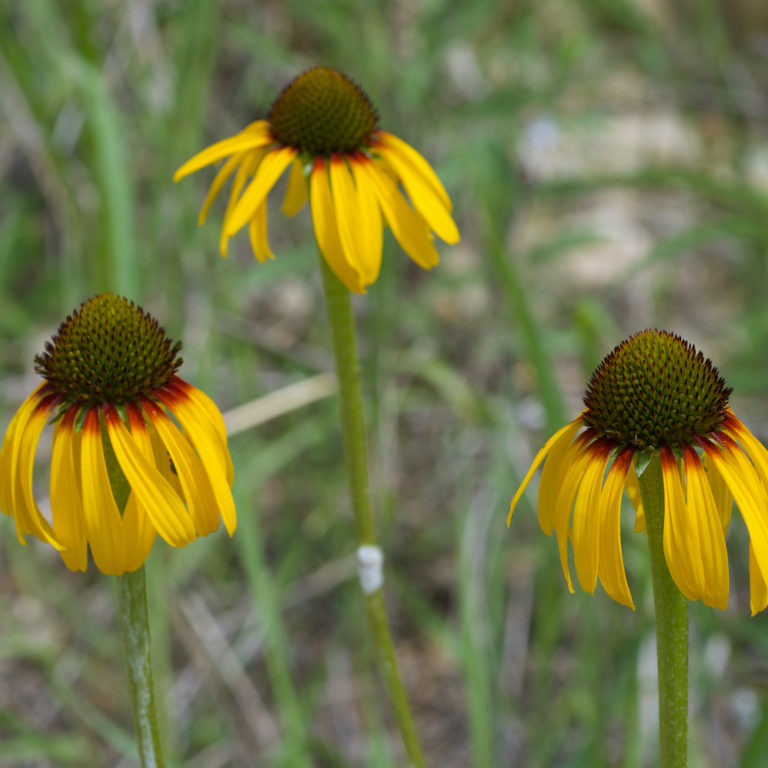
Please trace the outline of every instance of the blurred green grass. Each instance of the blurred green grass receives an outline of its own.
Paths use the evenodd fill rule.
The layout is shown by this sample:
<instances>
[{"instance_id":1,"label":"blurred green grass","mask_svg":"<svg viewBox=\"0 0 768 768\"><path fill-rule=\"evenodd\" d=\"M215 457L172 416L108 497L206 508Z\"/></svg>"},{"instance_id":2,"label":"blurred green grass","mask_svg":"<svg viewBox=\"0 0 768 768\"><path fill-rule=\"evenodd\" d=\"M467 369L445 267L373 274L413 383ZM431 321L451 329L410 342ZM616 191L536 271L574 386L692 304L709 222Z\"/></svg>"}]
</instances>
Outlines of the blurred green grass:
<instances>
[{"instance_id":1,"label":"blurred green grass","mask_svg":"<svg viewBox=\"0 0 768 768\"><path fill-rule=\"evenodd\" d=\"M714 360L735 390L735 409L761 438L768 439L766 270L768 186L759 171L768 154L763 37L768 30L757 3L530 2L365 2L113 2L36 0L0 10L0 185L0 393L4 426L33 383L31 359L64 316L95 291L118 290L140 301L185 345L183 374L228 409L332 367L307 212L288 222L269 211L274 263L257 266L240 236L226 262L217 257L219 207L202 230L195 223L208 178L201 174L173 186L171 172L196 150L264 115L279 89L304 68L319 63L338 67L362 84L379 109L383 126L419 148L439 172L454 201L463 241L440 249L443 264L427 275L408 262L389 237L381 279L355 304L359 317L375 496L399 651L431 766L654 766L649 574L643 540L625 531L625 559L638 611L634 615L604 596L567 595L553 544L537 529L532 491L506 531L506 506L541 439L577 410L584 381L600 358L625 335L649 325L685 334ZM179 552L158 544L150 560L151 609L172 766L295 766L295 732L302 734L317 766L400 766L403 756L370 658L350 554L351 529L334 399L329 397L231 438L241 530L233 542L220 533ZM2 767L136 765L110 584L99 573L72 574L43 546L19 547L10 520L0 519L0 734ZM692 612L692 766L765 766L768 671L765 616L748 619L746 538L737 519L730 535L733 605L722 614L697 606ZM672 139L647 147L671 123ZM292 701L285 664L300 694Z\"/></svg>"}]
</instances>

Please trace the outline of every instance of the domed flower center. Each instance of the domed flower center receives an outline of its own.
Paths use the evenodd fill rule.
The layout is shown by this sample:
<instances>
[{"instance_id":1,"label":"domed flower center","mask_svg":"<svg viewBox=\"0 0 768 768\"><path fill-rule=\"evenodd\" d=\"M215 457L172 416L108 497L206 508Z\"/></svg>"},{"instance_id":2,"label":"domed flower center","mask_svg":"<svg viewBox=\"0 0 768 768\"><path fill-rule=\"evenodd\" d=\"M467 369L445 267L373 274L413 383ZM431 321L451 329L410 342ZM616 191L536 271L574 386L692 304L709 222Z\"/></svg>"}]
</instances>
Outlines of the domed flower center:
<instances>
[{"instance_id":1,"label":"domed flower center","mask_svg":"<svg viewBox=\"0 0 768 768\"><path fill-rule=\"evenodd\" d=\"M35 369L69 403L95 404L110 403L118 404L148 396L155 389L167 383L182 363L179 353L182 343L172 344L156 321L133 303L114 294L106 293L91 298L63 322L51 342L47 342L44 354L35 356Z\"/></svg>"},{"instance_id":2,"label":"domed flower center","mask_svg":"<svg viewBox=\"0 0 768 768\"><path fill-rule=\"evenodd\" d=\"M312 156L327 156L335 153L349 154L367 147L377 126L378 118L376 111L362 89L339 71L326 67L314 67L295 78L282 92L273 105L267 118L273 134L280 144L297 148L300 153Z\"/></svg>"},{"instance_id":3,"label":"domed flower center","mask_svg":"<svg viewBox=\"0 0 768 768\"><path fill-rule=\"evenodd\" d=\"M590 380L584 399L587 410L582 417L585 424L622 445L631 445L638 449L663 445L678 446L693 442L695 435L707 435L723 421L731 388L727 387L714 365L691 345L679 337L664 331L646 330L631 337L616 347L601 363Z\"/></svg>"}]
</instances>

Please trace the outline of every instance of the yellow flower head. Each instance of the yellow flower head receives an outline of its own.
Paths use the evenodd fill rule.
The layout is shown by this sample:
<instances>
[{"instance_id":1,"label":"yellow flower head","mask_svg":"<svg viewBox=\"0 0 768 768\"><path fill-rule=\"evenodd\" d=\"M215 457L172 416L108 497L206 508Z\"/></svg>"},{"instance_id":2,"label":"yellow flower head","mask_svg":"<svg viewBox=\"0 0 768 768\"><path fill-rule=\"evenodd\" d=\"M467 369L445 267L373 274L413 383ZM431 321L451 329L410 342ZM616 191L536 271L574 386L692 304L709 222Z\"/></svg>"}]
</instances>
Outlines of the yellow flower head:
<instances>
[{"instance_id":1,"label":"yellow flower head","mask_svg":"<svg viewBox=\"0 0 768 768\"><path fill-rule=\"evenodd\" d=\"M620 343L600 364L587 387L584 412L552 436L539 452L512 501L508 521L533 473L546 458L538 492L538 521L546 534L556 533L561 563L569 589L573 591L568 562L567 541L571 542L576 573L583 590L593 593L598 577L612 599L634 608L623 565L619 519L622 491L624 487L637 512L635 531L644 531L645 523L637 476L654 452L660 456L664 489L663 547L667 565L678 588L686 597L723 610L728 604L729 574L725 540L734 499L748 528L751 607L753 615L768 606L768 452L728 407L729 389L712 363L680 337L663 331L645 330Z\"/></svg>"},{"instance_id":2,"label":"yellow flower head","mask_svg":"<svg viewBox=\"0 0 768 768\"><path fill-rule=\"evenodd\" d=\"M425 270L439 263L432 232L448 243L458 242L460 236L451 215L451 202L435 172L418 152L394 135L378 129L378 116L365 93L342 73L328 67L315 67L301 74L286 87L271 108L267 120L257 120L235 136L212 145L186 162L175 174L174 181L226 157L211 186L198 219L202 225L213 200L230 176L234 176L220 237L220 254L227 256L227 240L247 223L253 251L259 262L273 257L267 241L267 195L287 167L291 168L282 209L288 217L295 215L309 198L317 242L327 263L351 291L362 292L377 279L381 263L383 222L387 223L403 249ZM399 184L406 190L408 201L402 194Z\"/></svg>"},{"instance_id":3,"label":"yellow flower head","mask_svg":"<svg viewBox=\"0 0 768 768\"><path fill-rule=\"evenodd\" d=\"M157 533L176 548L217 529L220 515L231 536L237 523L231 491L232 469L222 416L208 396L178 377L180 343L173 345L157 322L130 301L107 293L90 299L64 321L43 354L35 357L35 368L45 379L22 404L7 429L0 453L0 511L13 516L19 541L25 545L24 535L34 535L56 547L68 569L86 571L88 545L97 569L110 575L137 570L146 560ZM51 523L43 516L33 497L33 464L36 446L51 415L54 423L50 478Z\"/></svg>"}]
</instances>

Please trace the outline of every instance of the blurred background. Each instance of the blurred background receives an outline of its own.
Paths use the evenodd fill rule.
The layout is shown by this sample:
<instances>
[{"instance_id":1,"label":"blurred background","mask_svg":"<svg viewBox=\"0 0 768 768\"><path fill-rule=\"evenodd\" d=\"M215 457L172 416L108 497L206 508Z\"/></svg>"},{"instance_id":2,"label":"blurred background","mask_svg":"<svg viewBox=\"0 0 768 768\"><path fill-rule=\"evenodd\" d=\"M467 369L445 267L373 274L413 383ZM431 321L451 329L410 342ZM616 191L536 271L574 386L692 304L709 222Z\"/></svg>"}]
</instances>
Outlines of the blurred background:
<instances>
[{"instance_id":1,"label":"blurred background","mask_svg":"<svg viewBox=\"0 0 768 768\"><path fill-rule=\"evenodd\" d=\"M158 540L148 564L155 661L170 765L191 768L297 765L295 734L305 735L315 767L402 766L405 760L371 656L356 576L336 403L324 377L333 367L308 210L287 222L271 194L270 236L275 262L256 264L244 232L231 241L227 261L217 255L222 200L199 230L195 219L214 171L205 170L173 186L172 171L198 150L264 116L283 85L312 64L336 66L364 87L380 112L381 126L419 149L435 167L453 199L462 241L439 249L443 262L429 274L411 263L387 234L381 278L354 304L358 314L375 504L387 568L387 594L401 663L430 765L448 768L518 765L643 768L657 763L655 665L649 568L645 541L625 514L624 555L637 613L612 602L604 593L568 595L553 542L538 530L533 486L506 530L507 506L535 451L553 431L578 413L584 385L598 361L627 335L650 326L679 332L712 359L734 389L733 409L764 442L768 440L768 6L761 0L555 0L225 1L203 0L31 0L2 3L0 38L0 430L37 381L31 362L66 315L92 294L115 287L150 311L185 348L181 374L229 410L271 394L257 421L229 415L240 528L230 541L223 530L180 551ZM18 544L10 518L0 520L0 764L4 768L136 766L112 578L68 572L50 546ZM746 531L737 513L730 530L731 600L726 612L691 606L691 767L768 766L768 616L749 617ZM46 507L49 438L38 451L38 500ZM283 389L304 381L304 405Z\"/></svg>"}]
</instances>

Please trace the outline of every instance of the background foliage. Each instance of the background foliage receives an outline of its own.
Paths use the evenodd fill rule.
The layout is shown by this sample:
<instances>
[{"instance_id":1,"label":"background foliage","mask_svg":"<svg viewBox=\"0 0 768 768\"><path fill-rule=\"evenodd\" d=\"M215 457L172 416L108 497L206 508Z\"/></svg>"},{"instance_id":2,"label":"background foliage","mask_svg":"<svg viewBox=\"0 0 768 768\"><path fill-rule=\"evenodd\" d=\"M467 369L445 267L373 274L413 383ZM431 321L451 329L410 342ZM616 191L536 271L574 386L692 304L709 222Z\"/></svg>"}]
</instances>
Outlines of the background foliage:
<instances>
[{"instance_id":1,"label":"background foliage","mask_svg":"<svg viewBox=\"0 0 768 768\"><path fill-rule=\"evenodd\" d=\"M0 7L0 423L3 427L36 381L31 360L65 315L93 293L113 288L144 304L185 347L182 374L228 410L332 368L309 215L286 222L274 206L270 216L274 262L259 267L239 235L226 262L217 256L219 205L201 230L194 224L210 174L171 184L172 171L195 151L265 115L276 94L295 75L318 62L337 67L364 86L381 113L381 125L420 149L435 166L454 200L462 240L429 275L410 263L389 237L381 278L356 304L362 341L375 497L399 652L431 766L653 766L655 759L655 675L647 552L626 514L625 559L638 612L565 588L552 541L539 532L530 491L507 532L503 519L519 478L545 436L580 409L580 395L593 366L624 336L651 325L679 332L712 358L735 390L734 409L765 443L768 438L768 304L765 300L768 197L767 13L762 1L566 0L270 1L158 0L32 0ZM315 766L396 766L403 758L369 655L351 554L351 528L334 399L318 394L316 401L249 428L230 419L240 528L232 541L222 531L179 552L158 543L149 562L153 632L171 764L188 768L293 765L293 733L308 732ZM0 519L0 765L4 768L136 765L111 581L94 570L72 575L45 546L19 547L9 518ZM768 749L768 618L748 618L747 543L737 518L729 536L732 600L727 612L692 607L692 766L765 766Z\"/></svg>"}]
</instances>

